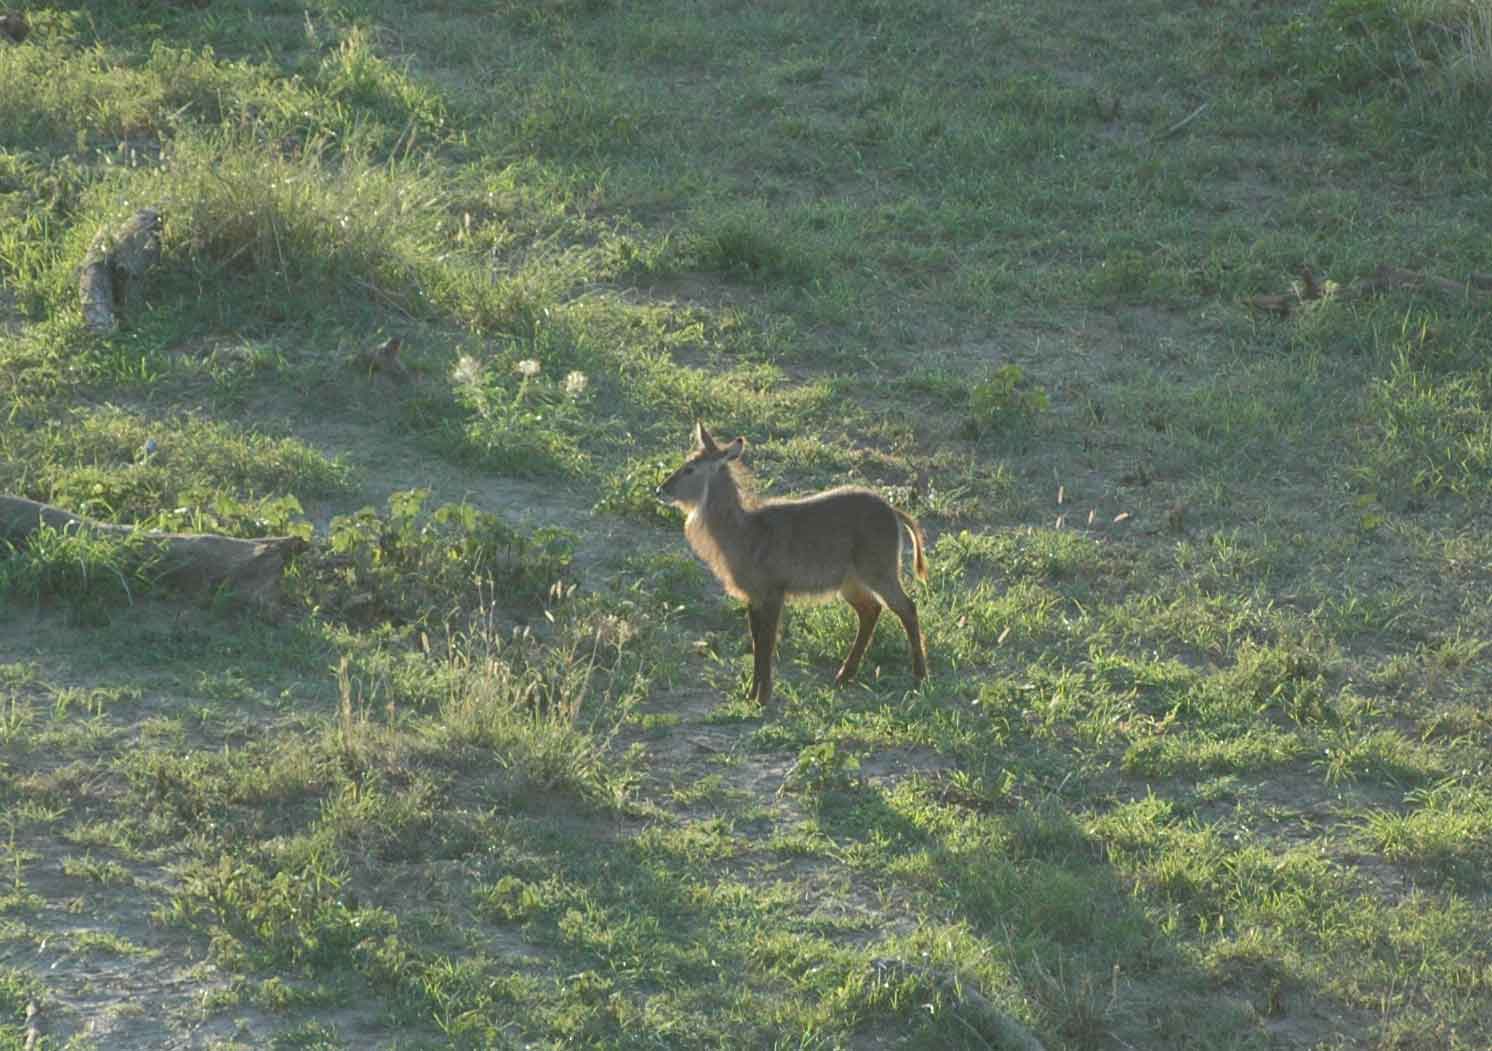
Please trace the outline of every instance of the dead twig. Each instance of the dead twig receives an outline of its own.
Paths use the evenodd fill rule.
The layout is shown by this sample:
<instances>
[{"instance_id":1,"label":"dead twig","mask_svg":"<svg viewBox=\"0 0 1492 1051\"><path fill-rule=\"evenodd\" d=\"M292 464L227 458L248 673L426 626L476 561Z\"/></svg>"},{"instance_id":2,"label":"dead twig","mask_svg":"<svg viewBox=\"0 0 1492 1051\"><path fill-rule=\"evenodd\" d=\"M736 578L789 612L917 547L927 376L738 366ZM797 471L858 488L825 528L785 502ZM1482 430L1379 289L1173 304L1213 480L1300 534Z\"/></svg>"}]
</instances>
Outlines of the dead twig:
<instances>
[{"instance_id":1,"label":"dead twig","mask_svg":"<svg viewBox=\"0 0 1492 1051\"><path fill-rule=\"evenodd\" d=\"M1158 135L1155 139L1164 139L1169 138L1180 132L1203 114L1210 106L1210 100L1201 104L1189 114L1170 126Z\"/></svg>"}]
</instances>

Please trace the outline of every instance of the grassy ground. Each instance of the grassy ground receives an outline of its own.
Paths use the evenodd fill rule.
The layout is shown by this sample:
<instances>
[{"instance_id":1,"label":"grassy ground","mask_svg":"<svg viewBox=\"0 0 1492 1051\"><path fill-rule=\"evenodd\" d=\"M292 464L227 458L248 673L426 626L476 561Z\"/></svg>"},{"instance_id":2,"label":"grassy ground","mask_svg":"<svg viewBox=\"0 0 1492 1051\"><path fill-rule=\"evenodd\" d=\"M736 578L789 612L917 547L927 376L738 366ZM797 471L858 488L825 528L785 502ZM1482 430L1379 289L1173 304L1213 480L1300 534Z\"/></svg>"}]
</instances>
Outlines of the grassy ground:
<instances>
[{"instance_id":1,"label":"grassy ground","mask_svg":"<svg viewBox=\"0 0 1492 1051\"><path fill-rule=\"evenodd\" d=\"M1491 270L1492 19L1474 0L1159 3L852 2L214 3L9 3L30 33L0 53L0 491L147 527L313 537L272 610L166 590L137 544L50 533L0 558L0 1049L567 1047L969 1048L1002 1047L1001 1018L1056 1048L1483 1048L1492 1040L1492 791L1489 297L1428 288L1315 298L1282 317L1249 308L1249 297L1287 292L1302 265L1345 290L1384 263L1456 279ZM651 489L681 457L693 420L745 437L759 484L777 494L869 483L921 518L931 537L932 579L917 589L933 672L917 689L897 624L882 625L857 686L831 686L853 619L841 605L788 611L774 711L751 708L745 619L694 561ZM115 336L85 334L74 273L96 231L148 205L165 215L163 260ZM400 337L413 382L367 373L358 352Z\"/></svg>"}]
</instances>

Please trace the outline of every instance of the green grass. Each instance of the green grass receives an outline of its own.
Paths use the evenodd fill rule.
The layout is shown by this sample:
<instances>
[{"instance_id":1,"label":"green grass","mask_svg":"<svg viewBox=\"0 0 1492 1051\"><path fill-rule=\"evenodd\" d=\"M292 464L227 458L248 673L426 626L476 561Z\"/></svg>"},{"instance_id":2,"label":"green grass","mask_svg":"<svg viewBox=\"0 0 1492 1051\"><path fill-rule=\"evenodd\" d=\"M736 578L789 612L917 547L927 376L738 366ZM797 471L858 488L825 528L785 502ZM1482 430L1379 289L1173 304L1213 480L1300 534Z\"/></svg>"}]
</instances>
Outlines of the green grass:
<instances>
[{"instance_id":1,"label":"green grass","mask_svg":"<svg viewBox=\"0 0 1492 1051\"><path fill-rule=\"evenodd\" d=\"M26 1005L38 1006L42 1047L600 1047L990 1048L1017 1024L1052 1048L1482 1048L1492 1039L1487 767L1492 388L1484 291L1350 291L1383 263L1459 281L1492 271L1485 235L1492 43L1484 5L1463 0L1302 0L1281 5L834 3L819 7L558 0L536 5L26 3L27 39L0 52L0 490L130 527L308 539L272 601L249 606L170 590L139 539L45 530L0 548L0 1046L25 1047ZM698 420L746 440L758 487L776 496L853 483L876 487L928 528L931 578L915 588L933 673L919 686L894 618L877 632L855 685L831 685L854 631L843 603L787 611L773 712L745 703L751 653L742 615L685 549L678 515L653 498ZM95 234L149 205L164 215L161 260L109 338L84 332L75 273ZM1288 292L1303 265L1336 290L1281 317L1250 309L1250 297ZM398 337L405 378L369 372L362 352Z\"/></svg>"}]
</instances>

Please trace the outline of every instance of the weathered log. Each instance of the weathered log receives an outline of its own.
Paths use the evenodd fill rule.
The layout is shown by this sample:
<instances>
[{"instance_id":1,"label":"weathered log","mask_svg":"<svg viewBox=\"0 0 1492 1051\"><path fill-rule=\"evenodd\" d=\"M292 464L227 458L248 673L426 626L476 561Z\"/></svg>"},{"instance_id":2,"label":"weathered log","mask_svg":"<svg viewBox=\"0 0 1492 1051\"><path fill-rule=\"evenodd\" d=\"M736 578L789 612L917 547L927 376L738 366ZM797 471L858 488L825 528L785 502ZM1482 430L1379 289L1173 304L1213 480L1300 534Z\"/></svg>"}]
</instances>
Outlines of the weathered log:
<instances>
[{"instance_id":1,"label":"weathered log","mask_svg":"<svg viewBox=\"0 0 1492 1051\"><path fill-rule=\"evenodd\" d=\"M84 531L101 535L138 537L142 540L146 557L150 559L152 576L164 583L187 590L228 586L242 596L260 602L272 600L288 557L305 548L307 542L297 537L273 537L242 539L213 534L189 534L139 530L130 526L102 523L55 507L20 497L0 495L0 538L21 545L41 526L59 530Z\"/></svg>"},{"instance_id":2,"label":"weathered log","mask_svg":"<svg viewBox=\"0 0 1492 1051\"><path fill-rule=\"evenodd\" d=\"M80 294L85 321L89 329L97 334L106 335L115 330L119 313L129 309L132 296L147 272L159 262L161 253L161 215L156 209L140 209L115 232L104 228L95 236L80 271Z\"/></svg>"},{"instance_id":3,"label":"weathered log","mask_svg":"<svg viewBox=\"0 0 1492 1051\"><path fill-rule=\"evenodd\" d=\"M154 209L146 208L138 211L119 229L111 255L114 274L116 304L120 309L129 310L131 294L137 290L144 275L160 263L161 245L160 239L162 224L160 213Z\"/></svg>"},{"instance_id":4,"label":"weathered log","mask_svg":"<svg viewBox=\"0 0 1492 1051\"><path fill-rule=\"evenodd\" d=\"M94 241L83 263L79 278L81 304L85 322L89 330L98 335L107 335L113 332L117 326L114 307L114 294L112 270L108 259L107 240L101 233Z\"/></svg>"},{"instance_id":5,"label":"weathered log","mask_svg":"<svg viewBox=\"0 0 1492 1051\"><path fill-rule=\"evenodd\" d=\"M1349 299L1399 289L1414 290L1432 288L1454 295L1469 296L1473 293L1492 292L1492 275L1473 273L1466 283L1437 275L1413 271L1381 263L1373 274L1350 285L1342 286L1319 282L1309 267L1301 267L1301 281L1294 289L1294 295L1258 295L1250 297L1245 301L1251 308L1287 316L1299 305L1327 297L1329 290L1337 299Z\"/></svg>"}]
</instances>

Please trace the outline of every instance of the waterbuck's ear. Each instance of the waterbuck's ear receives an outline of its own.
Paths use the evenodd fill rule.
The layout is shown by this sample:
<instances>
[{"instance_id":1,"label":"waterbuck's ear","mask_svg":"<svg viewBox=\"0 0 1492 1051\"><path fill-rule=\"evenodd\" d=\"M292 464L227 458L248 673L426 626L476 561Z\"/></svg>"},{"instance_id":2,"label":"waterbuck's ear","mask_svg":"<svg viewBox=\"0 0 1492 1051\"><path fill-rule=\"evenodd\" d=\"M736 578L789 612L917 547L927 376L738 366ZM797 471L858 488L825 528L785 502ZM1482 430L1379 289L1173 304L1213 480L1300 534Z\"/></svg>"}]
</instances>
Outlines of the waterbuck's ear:
<instances>
[{"instance_id":1,"label":"waterbuck's ear","mask_svg":"<svg viewBox=\"0 0 1492 1051\"><path fill-rule=\"evenodd\" d=\"M714 453L719 449L714 440L701 421L697 421L694 434L696 446L701 450Z\"/></svg>"},{"instance_id":2,"label":"waterbuck's ear","mask_svg":"<svg viewBox=\"0 0 1492 1051\"><path fill-rule=\"evenodd\" d=\"M738 459L744 450L746 442L744 437L737 437L720 451L723 459L728 461Z\"/></svg>"}]
</instances>

